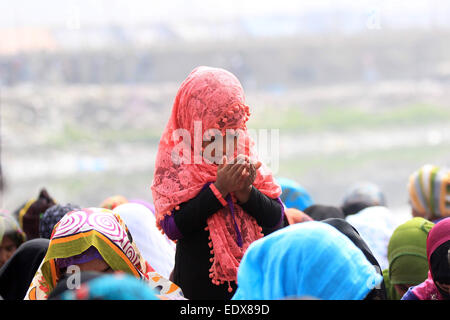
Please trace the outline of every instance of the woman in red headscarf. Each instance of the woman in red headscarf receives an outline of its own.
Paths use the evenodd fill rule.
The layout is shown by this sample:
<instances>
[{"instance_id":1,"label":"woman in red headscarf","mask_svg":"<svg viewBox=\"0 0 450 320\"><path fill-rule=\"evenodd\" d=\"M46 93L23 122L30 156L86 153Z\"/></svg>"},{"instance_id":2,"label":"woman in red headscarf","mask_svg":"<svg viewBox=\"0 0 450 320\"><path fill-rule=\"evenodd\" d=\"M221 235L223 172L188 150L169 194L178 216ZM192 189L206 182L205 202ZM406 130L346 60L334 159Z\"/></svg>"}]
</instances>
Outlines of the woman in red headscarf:
<instances>
[{"instance_id":1,"label":"woman in red headscarf","mask_svg":"<svg viewBox=\"0 0 450 320\"><path fill-rule=\"evenodd\" d=\"M424 282L416 286L410 288L402 298L402 300L450 300L450 218L444 218L432 227L427 236L427 256L429 268L428 277Z\"/></svg>"},{"instance_id":2,"label":"woman in red headscarf","mask_svg":"<svg viewBox=\"0 0 450 320\"><path fill-rule=\"evenodd\" d=\"M274 180L268 168L259 161L253 149L254 143L247 132L246 123L250 115L249 107L245 105L243 89L238 79L226 70L208 67L198 67L192 71L182 84L177 93L170 118L160 140L152 186L152 193L156 211L157 225L171 239L177 241L175 263L171 279L181 287L186 299L230 299L236 289L237 270L244 253L250 244L263 236L262 229L273 230L282 227L284 209L280 200L281 188Z\"/></svg>"}]
</instances>

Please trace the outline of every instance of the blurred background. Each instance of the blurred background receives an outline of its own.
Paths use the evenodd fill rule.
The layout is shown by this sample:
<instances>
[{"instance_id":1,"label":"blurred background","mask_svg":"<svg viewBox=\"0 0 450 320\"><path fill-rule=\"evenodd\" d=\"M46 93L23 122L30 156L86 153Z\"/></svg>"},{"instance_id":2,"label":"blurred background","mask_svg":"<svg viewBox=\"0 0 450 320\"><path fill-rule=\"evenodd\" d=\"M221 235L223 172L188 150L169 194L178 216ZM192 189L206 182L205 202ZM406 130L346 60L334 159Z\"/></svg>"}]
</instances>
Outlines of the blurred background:
<instances>
[{"instance_id":1,"label":"blurred background","mask_svg":"<svg viewBox=\"0 0 450 320\"><path fill-rule=\"evenodd\" d=\"M355 182L370 181L378 184L385 194L388 206L396 210L404 210L408 206L406 185L409 175L424 164L447 165L450 157L450 1L442 0L359 0L267 1L263 0L193 1L81 0L0 1L0 82L1 166L3 177L2 207L12 211L31 197L36 197L43 186L58 203L70 202L85 206L98 206L106 197L117 194L130 198L151 199L151 184L158 141L168 119L178 87L194 67L202 65L226 68L241 80L252 115L247 127L254 129L278 129L280 153L276 176L294 179L306 188L317 203L339 206L347 188Z\"/></svg>"}]
</instances>

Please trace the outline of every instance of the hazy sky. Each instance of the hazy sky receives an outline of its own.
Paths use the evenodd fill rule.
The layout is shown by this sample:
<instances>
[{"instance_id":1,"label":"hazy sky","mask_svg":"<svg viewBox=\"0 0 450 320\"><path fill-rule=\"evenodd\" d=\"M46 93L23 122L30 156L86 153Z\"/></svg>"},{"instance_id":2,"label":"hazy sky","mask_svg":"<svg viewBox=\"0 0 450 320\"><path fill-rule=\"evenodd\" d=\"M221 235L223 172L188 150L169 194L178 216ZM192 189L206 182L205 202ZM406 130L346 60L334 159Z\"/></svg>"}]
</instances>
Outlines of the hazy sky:
<instances>
[{"instance_id":1,"label":"hazy sky","mask_svg":"<svg viewBox=\"0 0 450 320\"><path fill-rule=\"evenodd\" d=\"M125 25L129 25L154 21L209 19L214 20L223 18L228 19L232 17L269 15L296 15L307 12L316 12L324 10L348 11L363 15L375 11L379 13L382 18L400 23L404 21L420 22L425 17L429 20L430 16L439 21L448 21L450 17L450 1L446 0L275 0L229 0L225 1L209 0L78 0L0 0L0 27L46 26L66 24L68 20L75 18L79 19L80 23L88 25L97 24L105 24L113 22Z\"/></svg>"}]
</instances>

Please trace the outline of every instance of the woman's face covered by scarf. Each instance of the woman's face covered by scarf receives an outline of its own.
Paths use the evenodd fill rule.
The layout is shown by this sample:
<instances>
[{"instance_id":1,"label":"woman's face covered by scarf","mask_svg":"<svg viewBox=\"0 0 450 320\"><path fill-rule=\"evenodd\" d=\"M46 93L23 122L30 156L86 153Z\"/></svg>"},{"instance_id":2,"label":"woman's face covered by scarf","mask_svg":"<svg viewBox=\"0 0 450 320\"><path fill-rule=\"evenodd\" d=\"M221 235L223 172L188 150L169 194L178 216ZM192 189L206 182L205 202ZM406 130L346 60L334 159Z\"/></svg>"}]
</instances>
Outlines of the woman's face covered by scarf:
<instances>
[{"instance_id":1,"label":"woman's face covered by scarf","mask_svg":"<svg viewBox=\"0 0 450 320\"><path fill-rule=\"evenodd\" d=\"M438 290L444 299L450 299L450 222L450 218L445 218L435 225L430 232L427 239L427 253L430 271L432 279Z\"/></svg>"},{"instance_id":2,"label":"woman's face covered by scarf","mask_svg":"<svg viewBox=\"0 0 450 320\"><path fill-rule=\"evenodd\" d=\"M88 208L80 210L72 211L64 216L55 227L46 256L40 269L33 280L34 290L30 286L29 298L45 298L55 285L57 281L69 267L76 266L82 271L91 271L106 272L111 269L129 273L139 278L145 278L148 266L134 244L126 226L118 215L107 209L93 208Z\"/></svg>"},{"instance_id":3,"label":"woman's face covered by scarf","mask_svg":"<svg viewBox=\"0 0 450 320\"><path fill-rule=\"evenodd\" d=\"M431 272L434 281L440 293L445 299L450 300L450 241L447 241L436 249L431 256L430 264Z\"/></svg>"},{"instance_id":4,"label":"woman's face covered by scarf","mask_svg":"<svg viewBox=\"0 0 450 320\"><path fill-rule=\"evenodd\" d=\"M111 272L111 270L123 272L150 283L155 287L160 287L161 294L181 296L181 290L175 285L167 281L157 274L150 265L141 255L121 217L110 210L102 208L85 208L67 213L55 226L46 255L39 269L36 273L25 297L28 300L39 300L46 299L66 270L72 272L82 271Z\"/></svg>"},{"instance_id":5,"label":"woman's face covered by scarf","mask_svg":"<svg viewBox=\"0 0 450 320\"><path fill-rule=\"evenodd\" d=\"M397 227L393 233L389 241L388 248L389 274L390 281L401 297L405 294L409 287L417 285L426 280L428 271L428 263L426 251L426 240L429 232L434 225L433 223L420 217L416 217Z\"/></svg>"}]
</instances>

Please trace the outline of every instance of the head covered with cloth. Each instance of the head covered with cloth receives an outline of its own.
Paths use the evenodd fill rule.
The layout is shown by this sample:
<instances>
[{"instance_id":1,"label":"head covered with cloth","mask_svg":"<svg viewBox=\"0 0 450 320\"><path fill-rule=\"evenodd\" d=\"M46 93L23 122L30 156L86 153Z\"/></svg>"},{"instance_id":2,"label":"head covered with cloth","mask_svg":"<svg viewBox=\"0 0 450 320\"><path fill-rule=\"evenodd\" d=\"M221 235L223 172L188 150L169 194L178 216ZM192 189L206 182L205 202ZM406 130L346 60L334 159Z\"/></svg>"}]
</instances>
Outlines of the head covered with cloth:
<instances>
[{"instance_id":1,"label":"head covered with cloth","mask_svg":"<svg viewBox=\"0 0 450 320\"><path fill-rule=\"evenodd\" d=\"M276 179L280 185L282 189L282 193L280 198L287 208L294 208L298 210L302 211L307 208L314 204L314 202L311 196L306 189L294 180L282 177Z\"/></svg>"},{"instance_id":2,"label":"head covered with cloth","mask_svg":"<svg viewBox=\"0 0 450 320\"><path fill-rule=\"evenodd\" d=\"M241 263L238 274L238 288L232 300L271 300L292 298L309 297L325 300L363 300L371 290L382 281L382 276L376 272L375 268L366 258L360 249L346 236L330 225L320 222L314 221L291 225L275 232L266 237L255 242L250 246Z\"/></svg>"},{"instance_id":3,"label":"head covered with cloth","mask_svg":"<svg viewBox=\"0 0 450 320\"><path fill-rule=\"evenodd\" d=\"M4 212L0 212L0 267L2 267L11 257L20 245L26 241L26 235L21 229L14 217L8 213Z\"/></svg>"},{"instance_id":4,"label":"head covered with cloth","mask_svg":"<svg viewBox=\"0 0 450 320\"><path fill-rule=\"evenodd\" d=\"M436 222L441 219L446 217L450 217L450 169L428 164L419 169L410 176L408 187L410 202L413 210L412 215L422 217L433 222Z\"/></svg>"},{"instance_id":5,"label":"head covered with cloth","mask_svg":"<svg viewBox=\"0 0 450 320\"><path fill-rule=\"evenodd\" d=\"M427 279L417 286L409 288L408 292L403 296L402 300L410 300L411 295L420 300L450 300L450 218L444 218L432 227L427 238L427 255L429 270Z\"/></svg>"},{"instance_id":6,"label":"head covered with cloth","mask_svg":"<svg viewBox=\"0 0 450 320\"><path fill-rule=\"evenodd\" d=\"M389 268L383 271L386 281L389 285L392 297L399 300L408 289L409 287L417 285L424 281L427 277L428 271L428 265L426 243L429 232L435 224L421 217L416 217L399 226L395 229L389 241L388 248L388 254Z\"/></svg>"},{"instance_id":7,"label":"head covered with cloth","mask_svg":"<svg viewBox=\"0 0 450 320\"><path fill-rule=\"evenodd\" d=\"M28 240L40 237L39 232L40 220L42 216L46 211L49 208L56 204L55 200L51 197L45 188L41 189L37 198L33 198L28 201L20 208L16 210L17 218L20 226L26 234Z\"/></svg>"},{"instance_id":8,"label":"head covered with cloth","mask_svg":"<svg viewBox=\"0 0 450 320\"><path fill-rule=\"evenodd\" d=\"M34 277L25 298L32 300L46 300L49 294L55 287L59 279L73 266L77 266L82 271L99 271L104 272L121 271L143 280L156 287L157 283L162 277L155 273L153 269L141 255L132 238L126 226L120 216L107 209L101 208L86 208L81 210L73 211L65 215L55 227L52 233L47 253L38 271ZM170 294L180 292L178 287L168 282L170 288L162 288L162 293ZM159 279L153 279L159 276Z\"/></svg>"}]
</instances>

